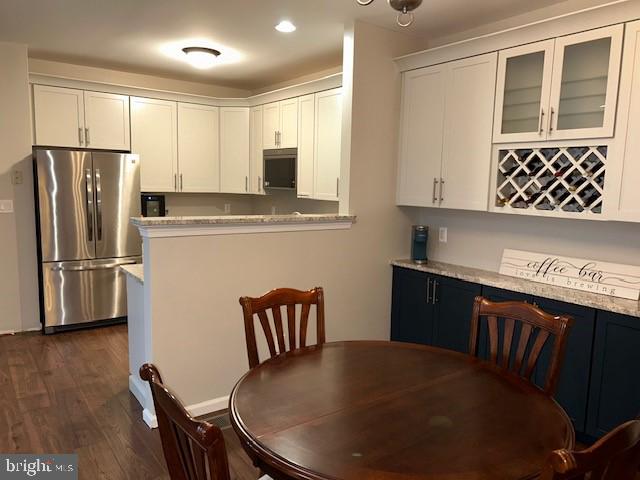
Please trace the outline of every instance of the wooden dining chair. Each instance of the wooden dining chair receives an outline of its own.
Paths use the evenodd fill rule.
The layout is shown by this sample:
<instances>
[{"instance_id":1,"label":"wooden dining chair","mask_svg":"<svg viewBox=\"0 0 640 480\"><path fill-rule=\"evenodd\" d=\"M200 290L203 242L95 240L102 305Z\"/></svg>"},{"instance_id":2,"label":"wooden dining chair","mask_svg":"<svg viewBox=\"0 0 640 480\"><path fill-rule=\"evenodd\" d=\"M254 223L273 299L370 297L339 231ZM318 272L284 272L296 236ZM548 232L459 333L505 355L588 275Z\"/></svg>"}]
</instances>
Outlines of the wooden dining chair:
<instances>
[{"instance_id":1,"label":"wooden dining chair","mask_svg":"<svg viewBox=\"0 0 640 480\"><path fill-rule=\"evenodd\" d=\"M242 297L239 300L243 310L248 357L250 369L256 367L260 362L258 353L254 323L254 317L256 314L266 338L271 358L284 352L307 346L307 332L310 312L312 304L316 306L316 336L318 345L325 343L324 295L321 286L308 291L303 291L287 288L281 288L273 290L258 298ZM287 319L287 334L288 342L286 342L281 309L286 305ZM296 320L296 305L301 305L301 314L299 324ZM274 327L272 330L268 310L270 309ZM296 327L297 322L299 326L298 335L296 335Z\"/></svg>"},{"instance_id":2,"label":"wooden dining chair","mask_svg":"<svg viewBox=\"0 0 640 480\"><path fill-rule=\"evenodd\" d=\"M616 428L587 449L579 451L557 450L552 452L539 480L633 480L637 478L637 473L640 466L640 420L635 419Z\"/></svg>"},{"instance_id":3,"label":"wooden dining chair","mask_svg":"<svg viewBox=\"0 0 640 480\"><path fill-rule=\"evenodd\" d=\"M194 419L175 396L163 383L157 368L152 364L145 364L140 369L140 377L149 383L154 403L163 450L171 480L230 480L228 460L223 434L220 428L208 422ZM271 480L270 477L264 476L259 480Z\"/></svg>"},{"instance_id":4,"label":"wooden dining chair","mask_svg":"<svg viewBox=\"0 0 640 480\"><path fill-rule=\"evenodd\" d=\"M544 391L551 396L555 391L561 366L564 356L568 334L574 319L567 316L554 316L545 312L536 306L523 302L510 301L506 302L493 302L479 295L475 300L472 317L469 350L471 355L477 356L479 335L482 319L486 318L488 330L490 362L505 370L525 378L530 381L541 352L550 336L554 336L552 353L546 376ZM517 323L520 324L519 335L515 336ZM504 319L502 328L499 319ZM517 342L517 349L512 351Z\"/></svg>"}]
</instances>

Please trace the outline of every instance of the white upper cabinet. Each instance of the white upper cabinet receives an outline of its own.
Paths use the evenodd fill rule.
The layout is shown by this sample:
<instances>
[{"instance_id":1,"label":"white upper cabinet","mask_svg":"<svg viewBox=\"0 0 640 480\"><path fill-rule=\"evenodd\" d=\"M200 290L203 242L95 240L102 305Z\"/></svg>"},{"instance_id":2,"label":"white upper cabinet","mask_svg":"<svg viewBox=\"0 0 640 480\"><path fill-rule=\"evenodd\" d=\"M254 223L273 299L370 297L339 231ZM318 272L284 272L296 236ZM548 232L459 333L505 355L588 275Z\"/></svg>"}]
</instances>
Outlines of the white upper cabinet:
<instances>
[{"instance_id":1,"label":"white upper cabinet","mask_svg":"<svg viewBox=\"0 0 640 480\"><path fill-rule=\"evenodd\" d=\"M141 192L171 192L178 191L177 130L177 102L135 97L131 97L131 139L132 153L140 155L141 167Z\"/></svg>"},{"instance_id":2,"label":"white upper cabinet","mask_svg":"<svg viewBox=\"0 0 640 480\"><path fill-rule=\"evenodd\" d=\"M494 143L500 143L613 137L622 47L623 25L618 25L589 31L501 51L499 56L494 128Z\"/></svg>"},{"instance_id":3,"label":"white upper cabinet","mask_svg":"<svg viewBox=\"0 0 640 480\"><path fill-rule=\"evenodd\" d=\"M439 187L439 203L442 208L477 210L485 211L488 206L488 192L490 180L492 140L491 139L497 59L497 55L493 53L454 62L448 65L446 81L447 86L442 171Z\"/></svg>"},{"instance_id":4,"label":"white upper cabinet","mask_svg":"<svg viewBox=\"0 0 640 480\"><path fill-rule=\"evenodd\" d=\"M442 153L444 137L446 78L447 68L444 64L403 73L399 165L397 193L397 204L415 206L436 206L439 200L438 189L441 172Z\"/></svg>"},{"instance_id":5,"label":"white upper cabinet","mask_svg":"<svg viewBox=\"0 0 640 480\"><path fill-rule=\"evenodd\" d=\"M129 106L129 96L56 87L34 85L34 101L35 141L36 145L121 150L130 150Z\"/></svg>"},{"instance_id":6,"label":"white upper cabinet","mask_svg":"<svg viewBox=\"0 0 640 480\"><path fill-rule=\"evenodd\" d=\"M178 163L179 169L178 190L182 192L220 192L219 134L219 111L218 107L185 103L178 103Z\"/></svg>"},{"instance_id":7,"label":"white upper cabinet","mask_svg":"<svg viewBox=\"0 0 640 480\"><path fill-rule=\"evenodd\" d=\"M309 198L313 197L314 191L314 187L315 123L315 94L300 97L299 103L298 142L297 169L297 193L298 197Z\"/></svg>"},{"instance_id":8,"label":"white upper cabinet","mask_svg":"<svg viewBox=\"0 0 640 480\"><path fill-rule=\"evenodd\" d=\"M84 106L83 91L79 90L39 85L33 85L33 92L35 128L35 144L42 146L84 147Z\"/></svg>"},{"instance_id":9,"label":"white upper cabinet","mask_svg":"<svg viewBox=\"0 0 640 480\"><path fill-rule=\"evenodd\" d=\"M620 94L620 111L619 116L622 126L626 125L623 162L617 170L616 178L607 178L607 196L605 201L617 206L616 219L625 221L640 222L640 158L638 154L640 150L640 109L640 21L627 24L625 36L625 44Z\"/></svg>"},{"instance_id":10,"label":"white upper cabinet","mask_svg":"<svg viewBox=\"0 0 640 480\"><path fill-rule=\"evenodd\" d=\"M624 25L617 25L556 39L553 72L553 80L551 92L550 123L547 137L556 139L599 138L613 136L616 110Z\"/></svg>"},{"instance_id":11,"label":"white upper cabinet","mask_svg":"<svg viewBox=\"0 0 640 480\"><path fill-rule=\"evenodd\" d=\"M296 148L298 143L298 98L293 98L280 102L280 123L278 148Z\"/></svg>"},{"instance_id":12,"label":"white upper cabinet","mask_svg":"<svg viewBox=\"0 0 640 480\"><path fill-rule=\"evenodd\" d=\"M400 143L400 155L397 200L398 205L423 206L478 210L486 210L488 204L489 178L491 161L491 139L497 59L497 53L493 53L408 72L403 75L403 92Z\"/></svg>"},{"instance_id":13,"label":"white upper cabinet","mask_svg":"<svg viewBox=\"0 0 640 480\"><path fill-rule=\"evenodd\" d=\"M264 178L263 173L264 168L263 151L263 107L259 106L251 108L250 113L250 177L249 188L250 192L260 194L264 193L263 182Z\"/></svg>"},{"instance_id":14,"label":"white upper cabinet","mask_svg":"<svg viewBox=\"0 0 640 480\"><path fill-rule=\"evenodd\" d=\"M130 150L130 108L128 96L107 93L84 91L85 124L85 146L89 148L101 149L124 150Z\"/></svg>"},{"instance_id":15,"label":"white upper cabinet","mask_svg":"<svg viewBox=\"0 0 640 480\"><path fill-rule=\"evenodd\" d=\"M263 149L292 148L297 147L298 135L298 97L286 100L263 105Z\"/></svg>"},{"instance_id":16,"label":"white upper cabinet","mask_svg":"<svg viewBox=\"0 0 640 480\"><path fill-rule=\"evenodd\" d=\"M227 193L249 193L250 160L250 109L245 107L220 107L220 151L221 191Z\"/></svg>"},{"instance_id":17,"label":"white upper cabinet","mask_svg":"<svg viewBox=\"0 0 640 480\"><path fill-rule=\"evenodd\" d=\"M342 126L342 91L340 88L315 94L315 144L314 167L314 198L324 200L338 200L339 192Z\"/></svg>"},{"instance_id":18,"label":"white upper cabinet","mask_svg":"<svg viewBox=\"0 0 640 480\"><path fill-rule=\"evenodd\" d=\"M543 42L522 46L499 52L498 63L497 90L495 110L494 137L494 142L535 141L545 140L549 110L548 104L550 95L553 63L554 39Z\"/></svg>"}]
</instances>

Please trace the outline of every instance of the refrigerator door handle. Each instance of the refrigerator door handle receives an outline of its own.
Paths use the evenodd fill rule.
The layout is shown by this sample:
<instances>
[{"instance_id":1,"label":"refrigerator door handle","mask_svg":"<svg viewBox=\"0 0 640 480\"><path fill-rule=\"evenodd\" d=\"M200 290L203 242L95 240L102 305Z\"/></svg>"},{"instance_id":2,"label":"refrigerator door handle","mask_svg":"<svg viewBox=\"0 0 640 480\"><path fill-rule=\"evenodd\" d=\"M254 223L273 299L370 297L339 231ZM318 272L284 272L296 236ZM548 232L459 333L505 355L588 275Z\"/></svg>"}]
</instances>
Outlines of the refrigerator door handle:
<instances>
[{"instance_id":1,"label":"refrigerator door handle","mask_svg":"<svg viewBox=\"0 0 640 480\"><path fill-rule=\"evenodd\" d=\"M96 213L97 235L97 240L100 241L102 240L102 200L101 177L101 173L99 169L95 169L96 194Z\"/></svg>"},{"instance_id":2,"label":"refrigerator door handle","mask_svg":"<svg viewBox=\"0 0 640 480\"><path fill-rule=\"evenodd\" d=\"M85 184L86 206L86 215L88 235L88 241L91 242L93 241L93 183L90 169L85 169Z\"/></svg>"},{"instance_id":3,"label":"refrigerator door handle","mask_svg":"<svg viewBox=\"0 0 640 480\"><path fill-rule=\"evenodd\" d=\"M88 271L101 270L112 269L120 266L137 264L138 262L135 260L121 262L105 264L92 266L56 266L51 268L52 271Z\"/></svg>"}]
</instances>

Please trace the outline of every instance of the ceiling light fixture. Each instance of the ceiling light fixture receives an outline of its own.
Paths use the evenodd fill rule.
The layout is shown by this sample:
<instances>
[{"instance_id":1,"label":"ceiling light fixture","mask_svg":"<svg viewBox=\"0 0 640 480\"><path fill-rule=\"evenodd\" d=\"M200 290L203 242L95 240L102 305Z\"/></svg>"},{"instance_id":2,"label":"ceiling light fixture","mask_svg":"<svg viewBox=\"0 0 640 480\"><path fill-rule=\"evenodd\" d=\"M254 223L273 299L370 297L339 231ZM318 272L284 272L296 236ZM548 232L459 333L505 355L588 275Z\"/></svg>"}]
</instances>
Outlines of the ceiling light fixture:
<instances>
[{"instance_id":1,"label":"ceiling light fixture","mask_svg":"<svg viewBox=\"0 0 640 480\"><path fill-rule=\"evenodd\" d=\"M295 32L297 28L293 23L288 20L284 20L275 26L276 30L282 33L290 33Z\"/></svg>"},{"instance_id":2,"label":"ceiling light fixture","mask_svg":"<svg viewBox=\"0 0 640 480\"><path fill-rule=\"evenodd\" d=\"M413 23L414 19L413 11L420 6L423 0L387 0L390 6L399 12L397 18L397 23L402 27L408 27ZM375 0L356 0L359 5L366 6L371 4ZM404 17L407 19L403 21Z\"/></svg>"},{"instance_id":3,"label":"ceiling light fixture","mask_svg":"<svg viewBox=\"0 0 640 480\"><path fill-rule=\"evenodd\" d=\"M213 67L216 63L217 57L221 55L220 51L211 48L201 47L184 47L182 50L186 56L186 61L195 68L202 69L207 69Z\"/></svg>"}]
</instances>

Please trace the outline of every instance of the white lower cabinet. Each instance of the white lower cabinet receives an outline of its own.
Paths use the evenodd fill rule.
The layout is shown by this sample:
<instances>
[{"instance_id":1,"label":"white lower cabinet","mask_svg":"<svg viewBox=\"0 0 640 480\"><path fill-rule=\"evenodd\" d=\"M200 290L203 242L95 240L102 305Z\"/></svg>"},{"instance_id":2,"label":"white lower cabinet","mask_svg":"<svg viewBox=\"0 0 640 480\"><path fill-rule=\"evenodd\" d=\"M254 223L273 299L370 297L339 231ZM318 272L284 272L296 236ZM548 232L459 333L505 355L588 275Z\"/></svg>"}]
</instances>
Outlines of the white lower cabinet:
<instances>
[{"instance_id":1,"label":"white lower cabinet","mask_svg":"<svg viewBox=\"0 0 640 480\"><path fill-rule=\"evenodd\" d=\"M173 192L178 190L177 111L177 106L176 102L136 97L131 97L131 152L140 155L141 167L141 192Z\"/></svg>"},{"instance_id":2,"label":"white lower cabinet","mask_svg":"<svg viewBox=\"0 0 640 480\"><path fill-rule=\"evenodd\" d=\"M315 94L302 96L299 101L298 136L297 178L297 196L303 198L312 198L314 193L314 185L315 125Z\"/></svg>"},{"instance_id":3,"label":"white lower cabinet","mask_svg":"<svg viewBox=\"0 0 640 480\"><path fill-rule=\"evenodd\" d=\"M250 178L249 187L250 193L260 194L264 193L263 182L264 178L263 173L264 168L263 153L263 106L258 106L250 109Z\"/></svg>"},{"instance_id":4,"label":"white lower cabinet","mask_svg":"<svg viewBox=\"0 0 640 480\"><path fill-rule=\"evenodd\" d=\"M250 109L245 107L220 107L220 161L221 191L228 193L249 193L250 160Z\"/></svg>"},{"instance_id":5,"label":"white lower cabinet","mask_svg":"<svg viewBox=\"0 0 640 480\"><path fill-rule=\"evenodd\" d=\"M397 197L397 205L425 206L474 210L488 210L489 176L491 165L491 140L497 59L497 53L492 53L404 73L400 142L400 155Z\"/></svg>"},{"instance_id":6,"label":"white lower cabinet","mask_svg":"<svg viewBox=\"0 0 640 480\"><path fill-rule=\"evenodd\" d=\"M207 193L220 191L219 133L219 108L211 106L185 103L178 103L178 163L179 169L178 190L182 192L196 192Z\"/></svg>"}]
</instances>

